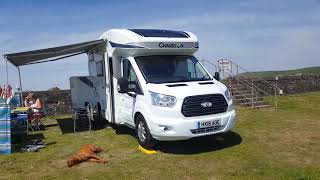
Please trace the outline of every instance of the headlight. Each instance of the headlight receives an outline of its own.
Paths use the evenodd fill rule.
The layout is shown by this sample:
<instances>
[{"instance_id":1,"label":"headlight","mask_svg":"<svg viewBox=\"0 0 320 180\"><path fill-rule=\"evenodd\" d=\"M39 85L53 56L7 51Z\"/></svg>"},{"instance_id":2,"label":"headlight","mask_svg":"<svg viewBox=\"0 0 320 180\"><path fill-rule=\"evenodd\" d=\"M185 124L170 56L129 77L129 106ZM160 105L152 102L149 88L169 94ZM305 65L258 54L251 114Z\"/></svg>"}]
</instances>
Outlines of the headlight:
<instances>
[{"instance_id":1,"label":"headlight","mask_svg":"<svg viewBox=\"0 0 320 180\"><path fill-rule=\"evenodd\" d=\"M156 106L167 107L173 107L176 103L176 97L172 96L166 95L161 94L149 91L150 95L151 95L152 103L152 104Z\"/></svg>"},{"instance_id":2,"label":"headlight","mask_svg":"<svg viewBox=\"0 0 320 180\"><path fill-rule=\"evenodd\" d=\"M229 105L227 110L228 112L234 110L235 109L233 104L232 104L230 105Z\"/></svg>"},{"instance_id":3,"label":"headlight","mask_svg":"<svg viewBox=\"0 0 320 180\"><path fill-rule=\"evenodd\" d=\"M226 97L228 102L232 99L231 96L231 95L228 89L224 92L225 97Z\"/></svg>"}]
</instances>

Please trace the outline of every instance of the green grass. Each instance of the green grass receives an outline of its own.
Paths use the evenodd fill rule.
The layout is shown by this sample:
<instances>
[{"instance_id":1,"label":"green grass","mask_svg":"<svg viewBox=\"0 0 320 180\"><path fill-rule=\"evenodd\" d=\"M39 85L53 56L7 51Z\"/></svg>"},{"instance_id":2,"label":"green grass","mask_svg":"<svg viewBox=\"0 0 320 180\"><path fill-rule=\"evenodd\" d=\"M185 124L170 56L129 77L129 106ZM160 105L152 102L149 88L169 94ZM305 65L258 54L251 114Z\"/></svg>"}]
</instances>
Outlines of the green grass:
<instances>
[{"instance_id":1,"label":"green grass","mask_svg":"<svg viewBox=\"0 0 320 180\"><path fill-rule=\"evenodd\" d=\"M145 155L137 149L138 145L136 139L129 133L116 134L114 129L109 128L90 132L62 134L59 126L48 127L48 130L34 133L39 135L43 134L45 142L51 144L38 152L16 153L0 156L0 178L7 179L109 179L320 179L320 92L280 97L278 109L265 109L257 110L237 108L238 118L233 132L223 136L224 141L215 137L203 138L180 142L170 143L163 143L158 147L161 151L153 155ZM106 150L98 155L107 159L110 163L106 164L81 163L81 165L71 168L66 167L66 160L85 143L92 143L100 145ZM57 124L55 117L45 119L47 124Z\"/></svg>"},{"instance_id":2,"label":"green grass","mask_svg":"<svg viewBox=\"0 0 320 180\"><path fill-rule=\"evenodd\" d=\"M268 71L252 72L244 73L240 74L243 76L250 77L259 77L263 78L267 77L284 76L294 75L298 75L305 74L303 75L316 74L320 74L320 67L309 67L307 68L298 69L294 70L278 71Z\"/></svg>"}]
</instances>

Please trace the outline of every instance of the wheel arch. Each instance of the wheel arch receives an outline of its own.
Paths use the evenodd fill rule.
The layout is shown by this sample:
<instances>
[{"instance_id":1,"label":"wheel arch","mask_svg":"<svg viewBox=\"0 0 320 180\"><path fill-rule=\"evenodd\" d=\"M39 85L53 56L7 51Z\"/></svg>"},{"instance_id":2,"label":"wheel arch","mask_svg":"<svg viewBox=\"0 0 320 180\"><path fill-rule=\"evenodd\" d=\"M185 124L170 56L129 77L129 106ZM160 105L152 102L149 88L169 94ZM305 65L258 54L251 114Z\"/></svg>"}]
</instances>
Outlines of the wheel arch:
<instances>
[{"instance_id":1,"label":"wheel arch","mask_svg":"<svg viewBox=\"0 0 320 180\"><path fill-rule=\"evenodd\" d=\"M141 115L143 117L144 117L141 112L137 111L136 113L135 111L134 118L134 124L136 124L137 117Z\"/></svg>"}]
</instances>

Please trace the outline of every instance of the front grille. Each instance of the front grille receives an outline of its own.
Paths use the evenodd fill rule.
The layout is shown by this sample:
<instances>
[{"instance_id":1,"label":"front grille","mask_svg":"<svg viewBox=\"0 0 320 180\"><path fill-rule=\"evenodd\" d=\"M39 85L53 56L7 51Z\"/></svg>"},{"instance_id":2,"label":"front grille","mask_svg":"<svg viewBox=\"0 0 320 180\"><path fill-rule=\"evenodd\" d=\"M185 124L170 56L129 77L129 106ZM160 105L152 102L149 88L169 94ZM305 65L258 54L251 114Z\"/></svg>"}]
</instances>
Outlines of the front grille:
<instances>
[{"instance_id":1,"label":"front grille","mask_svg":"<svg viewBox=\"0 0 320 180\"><path fill-rule=\"evenodd\" d=\"M214 127L209 127L196 129L192 129L190 130L192 134L200 134L212 132L218 130L220 126L212 126Z\"/></svg>"},{"instance_id":2,"label":"front grille","mask_svg":"<svg viewBox=\"0 0 320 180\"><path fill-rule=\"evenodd\" d=\"M221 94L210 94L208 95L189 96L184 99L181 111L184 116L187 117L198 116L214 114L222 113L227 111L228 105L223 95ZM213 106L208 107L204 107L200 104L208 102Z\"/></svg>"}]
</instances>

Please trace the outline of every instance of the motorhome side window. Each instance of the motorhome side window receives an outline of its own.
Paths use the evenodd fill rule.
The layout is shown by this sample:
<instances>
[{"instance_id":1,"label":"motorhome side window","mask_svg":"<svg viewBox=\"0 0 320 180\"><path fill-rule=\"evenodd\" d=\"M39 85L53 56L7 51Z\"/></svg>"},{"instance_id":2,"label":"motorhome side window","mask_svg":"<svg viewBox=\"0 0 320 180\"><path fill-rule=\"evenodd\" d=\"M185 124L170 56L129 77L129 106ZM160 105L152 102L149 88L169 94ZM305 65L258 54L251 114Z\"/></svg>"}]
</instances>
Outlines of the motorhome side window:
<instances>
[{"instance_id":1,"label":"motorhome side window","mask_svg":"<svg viewBox=\"0 0 320 180\"><path fill-rule=\"evenodd\" d=\"M136 74L131 64L128 59L124 59L123 62L123 77L127 78L128 80L129 86L129 91L131 91L135 92L139 94L142 94L141 91Z\"/></svg>"},{"instance_id":2,"label":"motorhome side window","mask_svg":"<svg viewBox=\"0 0 320 180\"><path fill-rule=\"evenodd\" d=\"M103 66L103 62L101 61L96 63L96 68L97 76L104 76Z\"/></svg>"},{"instance_id":3,"label":"motorhome side window","mask_svg":"<svg viewBox=\"0 0 320 180\"><path fill-rule=\"evenodd\" d=\"M199 62L195 63L190 59L188 59L187 62L187 68L189 73L191 77L192 78L197 79L202 78L207 76L207 74L203 68L201 66Z\"/></svg>"}]
</instances>

